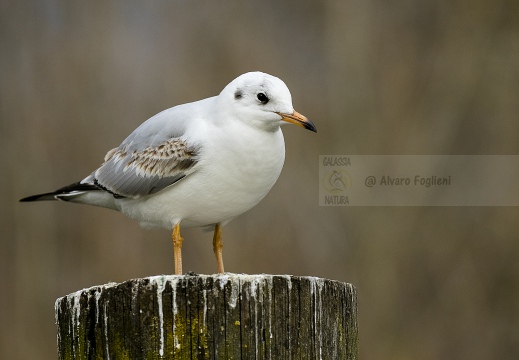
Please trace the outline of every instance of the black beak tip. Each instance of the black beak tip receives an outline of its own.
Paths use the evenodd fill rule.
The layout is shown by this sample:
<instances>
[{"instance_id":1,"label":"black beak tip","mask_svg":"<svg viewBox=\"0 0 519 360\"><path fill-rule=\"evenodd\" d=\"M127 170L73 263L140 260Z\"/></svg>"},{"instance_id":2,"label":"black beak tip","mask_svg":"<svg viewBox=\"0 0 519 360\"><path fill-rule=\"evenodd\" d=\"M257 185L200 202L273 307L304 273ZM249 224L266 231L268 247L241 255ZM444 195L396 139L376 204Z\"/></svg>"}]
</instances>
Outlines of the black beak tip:
<instances>
[{"instance_id":1,"label":"black beak tip","mask_svg":"<svg viewBox=\"0 0 519 360\"><path fill-rule=\"evenodd\" d=\"M306 129L314 132L317 133L317 130L315 124L309 120L306 121L308 122L303 123L304 128Z\"/></svg>"}]
</instances>

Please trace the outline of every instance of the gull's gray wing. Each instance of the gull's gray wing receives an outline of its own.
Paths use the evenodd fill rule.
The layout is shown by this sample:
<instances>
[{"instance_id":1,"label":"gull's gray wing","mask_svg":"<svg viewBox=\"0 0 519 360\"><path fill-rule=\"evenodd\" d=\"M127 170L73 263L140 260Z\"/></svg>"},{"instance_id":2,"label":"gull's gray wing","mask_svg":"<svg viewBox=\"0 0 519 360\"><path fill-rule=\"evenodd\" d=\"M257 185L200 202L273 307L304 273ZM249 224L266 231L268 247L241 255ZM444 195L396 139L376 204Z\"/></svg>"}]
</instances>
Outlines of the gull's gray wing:
<instances>
[{"instance_id":1,"label":"gull's gray wing","mask_svg":"<svg viewBox=\"0 0 519 360\"><path fill-rule=\"evenodd\" d=\"M192 143L184 136L187 122L182 115L189 117L181 107L166 110L154 116L142 124L117 148L113 149L107 153L104 163L92 174L81 182L84 183L92 183L111 193L116 197L137 198L155 193L175 183L196 170L200 149L198 144Z\"/></svg>"}]
</instances>

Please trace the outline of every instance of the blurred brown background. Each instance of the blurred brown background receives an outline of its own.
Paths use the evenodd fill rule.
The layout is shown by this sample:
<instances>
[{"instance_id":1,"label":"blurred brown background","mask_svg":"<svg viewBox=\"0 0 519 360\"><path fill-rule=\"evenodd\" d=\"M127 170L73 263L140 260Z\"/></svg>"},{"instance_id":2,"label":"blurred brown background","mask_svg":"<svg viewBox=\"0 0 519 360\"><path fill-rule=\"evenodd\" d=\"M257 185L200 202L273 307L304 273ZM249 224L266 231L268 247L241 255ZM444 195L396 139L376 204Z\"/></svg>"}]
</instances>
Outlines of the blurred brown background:
<instances>
[{"instance_id":1,"label":"blurred brown background","mask_svg":"<svg viewBox=\"0 0 519 360\"><path fill-rule=\"evenodd\" d=\"M20 204L18 198L57 188L83 178L100 164L106 151L119 144L138 124L165 108L215 95L238 74L257 69L281 77L291 89L295 108L317 123L317 135L293 126L284 126L287 151L285 168L277 184L262 203L224 228L226 270L233 272L311 275L353 283L358 288L361 359L516 359L519 351L519 207L318 207L318 156L328 154L519 154L519 4L516 0L448 1L193 1L0 1L0 336L0 359L56 359L54 299L87 286L173 272L172 248L168 231L147 231L117 212L59 202ZM184 269L209 274L215 271L210 233L192 229L184 231Z\"/></svg>"}]
</instances>

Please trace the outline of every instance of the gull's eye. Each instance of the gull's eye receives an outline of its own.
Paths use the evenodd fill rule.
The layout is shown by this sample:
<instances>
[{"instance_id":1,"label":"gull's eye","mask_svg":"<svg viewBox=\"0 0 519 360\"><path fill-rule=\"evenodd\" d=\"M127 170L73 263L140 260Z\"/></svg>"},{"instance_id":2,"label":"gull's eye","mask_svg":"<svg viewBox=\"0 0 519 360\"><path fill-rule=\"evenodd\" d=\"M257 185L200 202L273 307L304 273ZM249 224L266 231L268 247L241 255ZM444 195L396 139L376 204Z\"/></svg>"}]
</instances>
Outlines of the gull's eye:
<instances>
[{"instance_id":1,"label":"gull's eye","mask_svg":"<svg viewBox=\"0 0 519 360\"><path fill-rule=\"evenodd\" d=\"M257 99L263 104L264 104L268 103L269 99L265 94L260 92L260 93L257 94Z\"/></svg>"}]
</instances>

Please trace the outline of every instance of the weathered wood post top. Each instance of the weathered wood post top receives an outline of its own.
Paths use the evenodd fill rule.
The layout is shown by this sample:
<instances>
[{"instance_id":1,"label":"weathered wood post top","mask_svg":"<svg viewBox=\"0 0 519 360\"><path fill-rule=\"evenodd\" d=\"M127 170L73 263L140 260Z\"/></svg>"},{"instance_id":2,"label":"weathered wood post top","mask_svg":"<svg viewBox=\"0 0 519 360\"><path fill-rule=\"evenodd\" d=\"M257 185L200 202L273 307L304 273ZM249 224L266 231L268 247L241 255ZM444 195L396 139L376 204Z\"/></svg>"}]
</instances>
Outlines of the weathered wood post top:
<instances>
[{"instance_id":1,"label":"weathered wood post top","mask_svg":"<svg viewBox=\"0 0 519 360\"><path fill-rule=\"evenodd\" d=\"M59 359L302 359L357 359L358 349L356 290L351 284L311 277L264 275L246 275L225 273L218 275L163 275L88 288L58 299L55 307L58 330Z\"/></svg>"}]
</instances>

